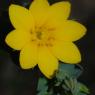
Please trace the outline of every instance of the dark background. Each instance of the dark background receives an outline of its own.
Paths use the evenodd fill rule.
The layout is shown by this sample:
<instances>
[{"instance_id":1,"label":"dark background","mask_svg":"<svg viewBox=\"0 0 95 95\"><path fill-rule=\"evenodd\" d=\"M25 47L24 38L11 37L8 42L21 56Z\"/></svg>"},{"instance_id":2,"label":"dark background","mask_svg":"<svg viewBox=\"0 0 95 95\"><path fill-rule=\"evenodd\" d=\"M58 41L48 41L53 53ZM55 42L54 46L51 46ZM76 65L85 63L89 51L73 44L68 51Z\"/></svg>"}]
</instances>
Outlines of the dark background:
<instances>
[{"instance_id":1,"label":"dark background","mask_svg":"<svg viewBox=\"0 0 95 95\"><path fill-rule=\"evenodd\" d=\"M28 7L30 3L33 0L0 0L0 95L36 95L36 88L39 75L39 71L36 67L34 70L23 70L19 67L18 56L19 52L13 50L6 45L4 41L6 34L9 32L14 29L13 28L10 22L8 15L8 9L9 5L13 3L18 4L23 6ZM95 0L67 0L70 1L72 5L72 9L70 19L72 19L78 21L84 25L85 25L88 30L86 35L81 39L80 40L75 42L79 48L82 56L82 60L81 64L84 68L84 72L83 73L80 77L80 81L84 83L89 87L91 91L91 95L95 95ZM58 1L63 1L61 0L49 0L51 4Z\"/></svg>"}]
</instances>

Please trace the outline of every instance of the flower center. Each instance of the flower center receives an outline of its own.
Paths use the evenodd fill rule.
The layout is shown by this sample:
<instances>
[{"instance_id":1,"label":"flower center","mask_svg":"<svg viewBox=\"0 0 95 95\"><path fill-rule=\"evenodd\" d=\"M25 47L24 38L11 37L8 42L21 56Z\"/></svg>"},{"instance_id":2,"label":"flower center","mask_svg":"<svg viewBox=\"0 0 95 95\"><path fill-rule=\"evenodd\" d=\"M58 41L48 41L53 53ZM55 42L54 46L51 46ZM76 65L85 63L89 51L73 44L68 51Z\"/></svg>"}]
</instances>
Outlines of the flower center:
<instances>
[{"instance_id":1,"label":"flower center","mask_svg":"<svg viewBox=\"0 0 95 95\"><path fill-rule=\"evenodd\" d=\"M49 29L43 27L37 28L39 27L36 28L34 33L31 33L32 37L31 36L32 41L38 42L36 43L40 46L46 45L47 46L52 46L54 39L52 31L49 31Z\"/></svg>"},{"instance_id":2,"label":"flower center","mask_svg":"<svg viewBox=\"0 0 95 95\"><path fill-rule=\"evenodd\" d=\"M43 32L39 31L37 32L36 33L37 37L40 41L42 38L42 33Z\"/></svg>"}]
</instances>

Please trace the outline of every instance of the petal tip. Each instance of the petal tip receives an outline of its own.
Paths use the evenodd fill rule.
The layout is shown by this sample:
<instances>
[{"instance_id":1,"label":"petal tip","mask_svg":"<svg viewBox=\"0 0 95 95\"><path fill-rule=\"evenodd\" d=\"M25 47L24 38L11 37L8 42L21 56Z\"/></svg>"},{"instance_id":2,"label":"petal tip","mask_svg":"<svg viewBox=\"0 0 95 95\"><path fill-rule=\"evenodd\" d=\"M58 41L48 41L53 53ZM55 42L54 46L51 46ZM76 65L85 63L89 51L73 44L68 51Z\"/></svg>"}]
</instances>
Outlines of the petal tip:
<instances>
[{"instance_id":1,"label":"petal tip","mask_svg":"<svg viewBox=\"0 0 95 95\"><path fill-rule=\"evenodd\" d=\"M70 7L71 5L72 4L68 1L62 1L68 4Z\"/></svg>"},{"instance_id":2,"label":"petal tip","mask_svg":"<svg viewBox=\"0 0 95 95\"><path fill-rule=\"evenodd\" d=\"M8 45L9 45L8 34L5 39L5 43Z\"/></svg>"},{"instance_id":3,"label":"petal tip","mask_svg":"<svg viewBox=\"0 0 95 95\"><path fill-rule=\"evenodd\" d=\"M71 63L74 64L78 64L82 61L81 54L79 54L79 57L73 62Z\"/></svg>"},{"instance_id":4,"label":"petal tip","mask_svg":"<svg viewBox=\"0 0 95 95\"><path fill-rule=\"evenodd\" d=\"M71 7L71 3L68 1L60 1L64 3L70 7Z\"/></svg>"},{"instance_id":5,"label":"petal tip","mask_svg":"<svg viewBox=\"0 0 95 95\"><path fill-rule=\"evenodd\" d=\"M25 70L28 69L35 69L33 68L37 65L30 67L32 66L28 66L26 62L26 64L22 64L20 61L20 67Z\"/></svg>"},{"instance_id":6,"label":"petal tip","mask_svg":"<svg viewBox=\"0 0 95 95\"><path fill-rule=\"evenodd\" d=\"M13 4L12 3L9 7L9 17L10 17L12 12L13 12L15 7L17 7L17 5Z\"/></svg>"},{"instance_id":7,"label":"petal tip","mask_svg":"<svg viewBox=\"0 0 95 95\"><path fill-rule=\"evenodd\" d=\"M30 66L28 63L27 61L27 63L23 61L25 59L20 56L24 54L20 53L19 61L20 63L20 67L25 70L26 69L32 69L36 66Z\"/></svg>"},{"instance_id":8,"label":"petal tip","mask_svg":"<svg viewBox=\"0 0 95 95\"><path fill-rule=\"evenodd\" d=\"M20 63L20 67L23 69L30 69L30 68L25 66Z\"/></svg>"},{"instance_id":9,"label":"petal tip","mask_svg":"<svg viewBox=\"0 0 95 95\"><path fill-rule=\"evenodd\" d=\"M84 29L84 34L86 34L87 30L88 29L84 26L83 25Z\"/></svg>"},{"instance_id":10,"label":"petal tip","mask_svg":"<svg viewBox=\"0 0 95 95\"><path fill-rule=\"evenodd\" d=\"M55 70L54 73L53 71L51 75L43 74L49 79L51 79L55 77L58 70L59 69ZM43 73L43 72L42 71L42 73Z\"/></svg>"},{"instance_id":11,"label":"petal tip","mask_svg":"<svg viewBox=\"0 0 95 95\"><path fill-rule=\"evenodd\" d=\"M12 4L9 6L9 10L12 8L18 6L14 4Z\"/></svg>"},{"instance_id":12,"label":"petal tip","mask_svg":"<svg viewBox=\"0 0 95 95\"><path fill-rule=\"evenodd\" d=\"M87 31L87 29L84 25L80 24L82 25L82 30L83 34L82 37L86 35Z\"/></svg>"}]
</instances>

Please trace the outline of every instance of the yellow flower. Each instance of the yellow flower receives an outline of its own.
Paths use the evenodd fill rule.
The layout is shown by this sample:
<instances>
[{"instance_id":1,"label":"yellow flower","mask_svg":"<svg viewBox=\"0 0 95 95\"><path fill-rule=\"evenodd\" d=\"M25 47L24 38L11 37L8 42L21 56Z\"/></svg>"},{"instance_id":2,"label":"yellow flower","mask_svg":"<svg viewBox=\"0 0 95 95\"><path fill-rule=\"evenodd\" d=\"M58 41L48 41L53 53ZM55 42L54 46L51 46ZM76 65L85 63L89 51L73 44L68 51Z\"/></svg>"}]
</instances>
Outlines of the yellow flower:
<instances>
[{"instance_id":1,"label":"yellow flower","mask_svg":"<svg viewBox=\"0 0 95 95\"><path fill-rule=\"evenodd\" d=\"M9 16L13 26L16 29L9 33L5 40L7 44L11 47L16 50L20 50L20 59L19 57L21 67L24 69L28 69L33 68L38 64L38 66L42 73L48 78L52 78L52 76L57 69L58 71L58 60L62 61L63 62L72 64L79 63L81 60L81 56L79 51L75 44L73 42L80 39L82 37L83 37L86 31L86 28L78 22L70 20L67 20L69 16L70 12L70 3L66 1L59 2L52 5L49 5L48 1L46 0L34 0L31 5L30 4L29 10L25 8L18 5L11 5L9 8Z\"/></svg>"}]
</instances>

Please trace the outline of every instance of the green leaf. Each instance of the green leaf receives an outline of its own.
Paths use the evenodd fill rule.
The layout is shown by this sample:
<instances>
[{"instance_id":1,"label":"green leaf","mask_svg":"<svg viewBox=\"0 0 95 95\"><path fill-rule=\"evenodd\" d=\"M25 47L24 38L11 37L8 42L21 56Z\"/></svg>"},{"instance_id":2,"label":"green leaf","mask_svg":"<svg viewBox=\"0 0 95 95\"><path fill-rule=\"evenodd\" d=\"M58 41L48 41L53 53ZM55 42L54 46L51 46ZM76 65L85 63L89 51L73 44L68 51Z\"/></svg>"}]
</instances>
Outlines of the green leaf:
<instances>
[{"instance_id":1,"label":"green leaf","mask_svg":"<svg viewBox=\"0 0 95 95\"><path fill-rule=\"evenodd\" d=\"M67 91L71 91L70 90L67 86L68 85L63 84L62 87L63 88Z\"/></svg>"},{"instance_id":2,"label":"green leaf","mask_svg":"<svg viewBox=\"0 0 95 95\"><path fill-rule=\"evenodd\" d=\"M82 68L79 66L68 64L60 64L59 69L59 70L56 75L56 76L57 77L52 80L53 81L52 84L52 88L49 84L48 80L49 82L49 80L44 79L46 78L40 78L38 84L38 89L36 89L40 92L36 95L55 95L54 92L55 94L55 90L54 90L57 85L57 87L61 87L61 89L65 91L61 92L65 95L85 95L89 94L89 89L83 84L77 81L77 79L80 75L82 72ZM57 91L59 94L60 92L59 90L59 92ZM49 88L50 87L50 90Z\"/></svg>"},{"instance_id":3,"label":"green leaf","mask_svg":"<svg viewBox=\"0 0 95 95\"><path fill-rule=\"evenodd\" d=\"M46 91L48 88L49 87L45 84L47 84L47 80L44 78L40 78L38 82L38 86L37 90L40 91Z\"/></svg>"},{"instance_id":4,"label":"green leaf","mask_svg":"<svg viewBox=\"0 0 95 95\"><path fill-rule=\"evenodd\" d=\"M62 81L57 81L55 84L55 86L60 86L61 82Z\"/></svg>"},{"instance_id":5,"label":"green leaf","mask_svg":"<svg viewBox=\"0 0 95 95\"><path fill-rule=\"evenodd\" d=\"M76 95L88 95L85 93L81 93L81 92Z\"/></svg>"},{"instance_id":6,"label":"green leaf","mask_svg":"<svg viewBox=\"0 0 95 95\"><path fill-rule=\"evenodd\" d=\"M74 70L74 65L64 64L63 63L59 65L59 70L58 73L56 74L56 77L58 79L58 81L62 82L62 80L64 80L68 76L68 77L71 77L73 72L75 72L73 71ZM73 72L72 72L73 71Z\"/></svg>"},{"instance_id":7,"label":"green leaf","mask_svg":"<svg viewBox=\"0 0 95 95\"><path fill-rule=\"evenodd\" d=\"M66 79L64 80L65 84L61 86L66 90L69 91L71 91L72 95L85 95L89 94L89 90L84 84L80 83L75 79L69 78L71 79Z\"/></svg>"},{"instance_id":8,"label":"green leaf","mask_svg":"<svg viewBox=\"0 0 95 95\"><path fill-rule=\"evenodd\" d=\"M72 86L71 91L73 95L78 95L79 91L80 92L78 84L78 81L76 79L72 79L71 82Z\"/></svg>"},{"instance_id":9,"label":"green leaf","mask_svg":"<svg viewBox=\"0 0 95 95\"><path fill-rule=\"evenodd\" d=\"M65 64L61 63L59 67L59 70L57 74L56 75L57 79L61 80L61 81L67 77L72 78L70 77L74 78L78 78L82 72L83 71L79 68L81 67L76 68L76 65L70 64Z\"/></svg>"},{"instance_id":10,"label":"green leaf","mask_svg":"<svg viewBox=\"0 0 95 95\"><path fill-rule=\"evenodd\" d=\"M88 90L87 86L83 85L85 84L79 83L78 84L80 91L88 94L90 93L89 88Z\"/></svg>"},{"instance_id":11,"label":"green leaf","mask_svg":"<svg viewBox=\"0 0 95 95\"><path fill-rule=\"evenodd\" d=\"M38 95L54 95L48 92L44 92L42 91L37 94Z\"/></svg>"}]
</instances>

